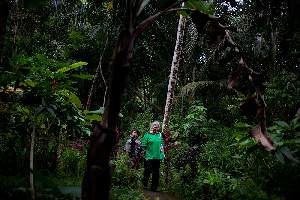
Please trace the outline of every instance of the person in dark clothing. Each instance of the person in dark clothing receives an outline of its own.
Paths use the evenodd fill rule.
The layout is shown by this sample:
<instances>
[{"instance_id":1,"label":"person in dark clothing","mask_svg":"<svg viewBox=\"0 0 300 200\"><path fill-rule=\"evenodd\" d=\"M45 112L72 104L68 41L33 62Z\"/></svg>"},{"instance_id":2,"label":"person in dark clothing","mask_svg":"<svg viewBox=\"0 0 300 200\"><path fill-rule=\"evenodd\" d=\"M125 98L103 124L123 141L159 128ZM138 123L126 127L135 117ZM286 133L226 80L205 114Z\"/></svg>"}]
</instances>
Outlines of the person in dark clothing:
<instances>
[{"instance_id":1,"label":"person in dark clothing","mask_svg":"<svg viewBox=\"0 0 300 200\"><path fill-rule=\"evenodd\" d=\"M124 151L127 152L128 155L130 159L129 162L132 168L133 168L137 169L139 166L141 154L140 140L138 138L138 131L135 129L133 129L131 133L130 137L127 141L124 148Z\"/></svg>"}]
</instances>

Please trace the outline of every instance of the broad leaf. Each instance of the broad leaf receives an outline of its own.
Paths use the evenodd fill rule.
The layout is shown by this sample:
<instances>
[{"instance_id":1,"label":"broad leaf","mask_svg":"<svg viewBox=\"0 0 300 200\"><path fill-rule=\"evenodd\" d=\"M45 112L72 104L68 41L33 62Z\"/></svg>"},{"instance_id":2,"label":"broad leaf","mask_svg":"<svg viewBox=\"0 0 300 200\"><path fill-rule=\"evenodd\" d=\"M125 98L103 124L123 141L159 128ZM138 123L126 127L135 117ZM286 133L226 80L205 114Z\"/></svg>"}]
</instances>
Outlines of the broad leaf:
<instances>
[{"instance_id":1,"label":"broad leaf","mask_svg":"<svg viewBox=\"0 0 300 200\"><path fill-rule=\"evenodd\" d=\"M276 157L279 161L280 162L283 164L285 163L284 158L281 152L277 151L276 151L275 155Z\"/></svg>"},{"instance_id":2,"label":"broad leaf","mask_svg":"<svg viewBox=\"0 0 300 200\"><path fill-rule=\"evenodd\" d=\"M282 154L286 156L289 160L296 162L298 162L298 160L293 156L291 152L288 148L284 146L285 147L282 147L279 149Z\"/></svg>"},{"instance_id":3,"label":"broad leaf","mask_svg":"<svg viewBox=\"0 0 300 200\"><path fill-rule=\"evenodd\" d=\"M93 78L93 76L89 74L73 74L70 76L77 78L87 80L92 80Z\"/></svg>"},{"instance_id":4,"label":"broad leaf","mask_svg":"<svg viewBox=\"0 0 300 200\"><path fill-rule=\"evenodd\" d=\"M65 90L60 90L59 93L67 98L68 98L68 101L72 103L78 107L78 108L82 108L82 105L80 100L78 96L74 93L68 90L64 89Z\"/></svg>"},{"instance_id":5,"label":"broad leaf","mask_svg":"<svg viewBox=\"0 0 300 200\"><path fill-rule=\"evenodd\" d=\"M88 116L87 114L85 118L90 121L96 121L100 122L102 119L102 117L98 114L88 114Z\"/></svg>"},{"instance_id":6,"label":"broad leaf","mask_svg":"<svg viewBox=\"0 0 300 200\"><path fill-rule=\"evenodd\" d=\"M71 70L79 68L88 64L89 63L85 62L80 61L80 62L75 63L66 67L64 67L58 70L58 72L63 72L63 73Z\"/></svg>"},{"instance_id":7,"label":"broad leaf","mask_svg":"<svg viewBox=\"0 0 300 200\"><path fill-rule=\"evenodd\" d=\"M241 122L238 122L234 124L234 127L241 128L247 128L251 127L249 124Z\"/></svg>"},{"instance_id":8,"label":"broad leaf","mask_svg":"<svg viewBox=\"0 0 300 200\"><path fill-rule=\"evenodd\" d=\"M82 105L80 100L78 96L75 94L71 92L69 94L69 100L70 102L75 104L78 108L82 108Z\"/></svg>"},{"instance_id":9,"label":"broad leaf","mask_svg":"<svg viewBox=\"0 0 300 200\"><path fill-rule=\"evenodd\" d=\"M104 107L101 107L97 110L89 111L85 114L103 114L104 112ZM123 116L123 114L119 113L118 116L122 118Z\"/></svg>"},{"instance_id":10,"label":"broad leaf","mask_svg":"<svg viewBox=\"0 0 300 200\"><path fill-rule=\"evenodd\" d=\"M104 112L104 107L101 107L97 110L90 111L86 114L103 114Z\"/></svg>"},{"instance_id":11,"label":"broad leaf","mask_svg":"<svg viewBox=\"0 0 300 200\"><path fill-rule=\"evenodd\" d=\"M300 127L300 125L299 118L296 118L292 120L291 123L291 128L294 129L298 129L296 128Z\"/></svg>"},{"instance_id":12,"label":"broad leaf","mask_svg":"<svg viewBox=\"0 0 300 200\"><path fill-rule=\"evenodd\" d=\"M214 4L204 1L200 0L190 0L186 2L186 6L185 7L197 10L203 13L211 15L214 13L215 8Z\"/></svg>"},{"instance_id":13,"label":"broad leaf","mask_svg":"<svg viewBox=\"0 0 300 200\"><path fill-rule=\"evenodd\" d=\"M29 79L27 79L20 83L20 86L33 87L37 86L36 85L36 82L33 81Z\"/></svg>"},{"instance_id":14,"label":"broad leaf","mask_svg":"<svg viewBox=\"0 0 300 200\"><path fill-rule=\"evenodd\" d=\"M276 121L275 123L279 126L284 127L282 128L287 128L288 130L289 126L286 122L282 121Z\"/></svg>"},{"instance_id":15,"label":"broad leaf","mask_svg":"<svg viewBox=\"0 0 300 200\"><path fill-rule=\"evenodd\" d=\"M91 133L90 129L86 128L84 128L82 129L83 133L87 134L89 137L91 134Z\"/></svg>"}]
</instances>

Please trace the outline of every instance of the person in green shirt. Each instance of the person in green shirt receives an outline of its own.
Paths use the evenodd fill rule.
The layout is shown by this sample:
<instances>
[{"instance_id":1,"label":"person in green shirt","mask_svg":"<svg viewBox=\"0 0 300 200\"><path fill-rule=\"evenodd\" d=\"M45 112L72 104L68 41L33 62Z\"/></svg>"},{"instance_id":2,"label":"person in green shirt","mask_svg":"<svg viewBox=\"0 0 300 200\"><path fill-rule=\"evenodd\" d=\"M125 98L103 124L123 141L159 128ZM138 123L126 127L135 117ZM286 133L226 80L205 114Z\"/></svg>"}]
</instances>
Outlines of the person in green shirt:
<instances>
[{"instance_id":1,"label":"person in green shirt","mask_svg":"<svg viewBox=\"0 0 300 200\"><path fill-rule=\"evenodd\" d=\"M147 187L149 178L152 173L151 191L157 191L157 189L159 181L159 175L160 161L164 159L165 155L164 156L163 146L164 144L162 135L159 131L160 127L160 123L158 121L154 121L151 125L151 127L150 132L145 134L141 140L141 147L144 149L145 153L144 170L143 185L146 190Z\"/></svg>"}]
</instances>

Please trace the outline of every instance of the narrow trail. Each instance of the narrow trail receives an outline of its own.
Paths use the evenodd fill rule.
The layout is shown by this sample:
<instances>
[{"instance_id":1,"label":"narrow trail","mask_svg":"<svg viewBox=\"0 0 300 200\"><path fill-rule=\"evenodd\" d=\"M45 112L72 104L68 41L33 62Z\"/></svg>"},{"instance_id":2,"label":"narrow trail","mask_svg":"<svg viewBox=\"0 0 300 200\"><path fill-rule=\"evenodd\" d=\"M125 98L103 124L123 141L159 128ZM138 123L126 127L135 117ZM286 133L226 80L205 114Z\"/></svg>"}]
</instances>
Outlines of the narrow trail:
<instances>
[{"instance_id":1,"label":"narrow trail","mask_svg":"<svg viewBox=\"0 0 300 200\"><path fill-rule=\"evenodd\" d=\"M169 194L165 192L154 192L146 190L144 190L144 200L178 200ZM71 195L76 199L80 198L80 195L81 189L82 188L74 186L76 187L61 187L59 188L62 193Z\"/></svg>"},{"instance_id":2,"label":"narrow trail","mask_svg":"<svg viewBox=\"0 0 300 200\"><path fill-rule=\"evenodd\" d=\"M153 192L144 190L144 196L145 200L178 200L176 199L172 196L164 192Z\"/></svg>"},{"instance_id":3,"label":"narrow trail","mask_svg":"<svg viewBox=\"0 0 300 200\"><path fill-rule=\"evenodd\" d=\"M144 200L178 200L169 194L165 192L153 192L146 190L144 190ZM81 188L79 187L60 187L60 189L62 193L71 195L75 198L73 199L79 199L80 197Z\"/></svg>"}]
</instances>

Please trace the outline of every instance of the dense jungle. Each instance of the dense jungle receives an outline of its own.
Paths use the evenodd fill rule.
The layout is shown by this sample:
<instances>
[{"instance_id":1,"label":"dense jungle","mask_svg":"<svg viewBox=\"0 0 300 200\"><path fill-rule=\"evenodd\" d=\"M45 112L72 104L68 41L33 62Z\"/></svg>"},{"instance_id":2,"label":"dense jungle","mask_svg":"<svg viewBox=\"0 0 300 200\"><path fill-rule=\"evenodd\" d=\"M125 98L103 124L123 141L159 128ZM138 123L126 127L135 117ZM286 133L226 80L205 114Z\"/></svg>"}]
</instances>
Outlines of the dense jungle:
<instances>
[{"instance_id":1,"label":"dense jungle","mask_svg":"<svg viewBox=\"0 0 300 200\"><path fill-rule=\"evenodd\" d=\"M0 199L7 200L19 199L66 200L80 199L85 200L151 200L294 200L300 198L300 14L300 0L89 0L0 0ZM154 120L159 123L157 128L163 144L160 148L164 158L160 160L158 189L152 190L142 185L148 154L141 150L134 162L126 146L133 130L137 132L137 138L141 140L151 133Z\"/></svg>"}]
</instances>

